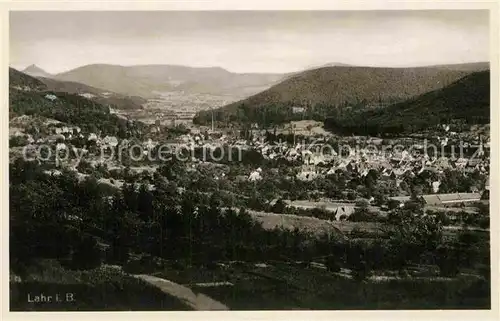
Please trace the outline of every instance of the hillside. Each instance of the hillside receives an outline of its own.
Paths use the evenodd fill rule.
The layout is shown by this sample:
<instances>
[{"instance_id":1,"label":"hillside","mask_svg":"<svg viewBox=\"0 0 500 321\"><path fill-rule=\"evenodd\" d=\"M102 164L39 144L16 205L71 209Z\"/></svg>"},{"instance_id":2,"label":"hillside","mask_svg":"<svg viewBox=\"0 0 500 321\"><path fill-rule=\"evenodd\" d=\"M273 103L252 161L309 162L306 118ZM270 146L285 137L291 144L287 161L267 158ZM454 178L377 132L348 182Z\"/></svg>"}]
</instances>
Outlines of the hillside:
<instances>
[{"instance_id":1,"label":"hillside","mask_svg":"<svg viewBox=\"0 0 500 321\"><path fill-rule=\"evenodd\" d=\"M375 135L379 133L392 133L415 132L445 123L461 123L467 126L475 124L490 124L490 71L482 71L468 75L446 87L419 96L405 102L396 104L385 109L363 111L335 118L333 117L326 119L325 128L338 133L349 134L364 134Z\"/></svg>"},{"instance_id":2,"label":"hillside","mask_svg":"<svg viewBox=\"0 0 500 321\"><path fill-rule=\"evenodd\" d=\"M455 70L449 66L406 68L385 68L334 66L305 71L295 75L264 91L248 98L226 106L216 112L217 121L258 122L277 123L300 119L304 116L321 121L334 110L342 107L356 109L382 107L395 103L401 102L418 95L434 90L442 88L467 75L472 71ZM210 112L201 112L196 119L200 124L211 120ZM308 107L305 114L293 115L291 106ZM485 66L467 66L471 70ZM456 69L464 68L457 65Z\"/></svg>"},{"instance_id":3,"label":"hillside","mask_svg":"<svg viewBox=\"0 0 500 321\"><path fill-rule=\"evenodd\" d=\"M10 86L18 87L18 89L26 89L25 86L33 90L42 91L65 92L65 93L83 95L92 100L107 107L126 110L140 109L147 101L141 97L135 96L127 96L111 92L76 82L66 81L62 81L50 78L30 76L30 75L12 68L9 69Z\"/></svg>"},{"instance_id":4,"label":"hillside","mask_svg":"<svg viewBox=\"0 0 500 321\"><path fill-rule=\"evenodd\" d=\"M111 92L76 82L68 81L64 81L48 78L39 77L40 80L47 86L48 90L62 92L66 92L74 94L86 95L100 104L109 105L110 107L114 107L118 109L128 110L139 109L148 101L140 96L127 96Z\"/></svg>"},{"instance_id":5,"label":"hillside","mask_svg":"<svg viewBox=\"0 0 500 321\"><path fill-rule=\"evenodd\" d=\"M104 105L76 94L65 92L50 91L42 81L11 68L9 71L9 113L10 117L21 115L33 115L46 117L70 124L80 126L84 132L93 132L100 131L104 134L117 135L121 137L126 137L137 130L138 123L130 123L110 113L109 106Z\"/></svg>"},{"instance_id":6,"label":"hillside","mask_svg":"<svg viewBox=\"0 0 500 321\"><path fill-rule=\"evenodd\" d=\"M56 79L77 82L127 95L135 95L147 98L155 96L155 92L170 91L183 91L191 93L227 94L238 95L250 90L253 95L263 88L267 88L282 78L281 74L242 74L232 73L219 67L199 68L171 65L153 65L125 66L101 64L83 66L54 76Z\"/></svg>"},{"instance_id":7,"label":"hillside","mask_svg":"<svg viewBox=\"0 0 500 321\"><path fill-rule=\"evenodd\" d=\"M13 68L9 68L9 87L25 90L47 90L47 85L40 80L36 78L32 77Z\"/></svg>"}]
</instances>

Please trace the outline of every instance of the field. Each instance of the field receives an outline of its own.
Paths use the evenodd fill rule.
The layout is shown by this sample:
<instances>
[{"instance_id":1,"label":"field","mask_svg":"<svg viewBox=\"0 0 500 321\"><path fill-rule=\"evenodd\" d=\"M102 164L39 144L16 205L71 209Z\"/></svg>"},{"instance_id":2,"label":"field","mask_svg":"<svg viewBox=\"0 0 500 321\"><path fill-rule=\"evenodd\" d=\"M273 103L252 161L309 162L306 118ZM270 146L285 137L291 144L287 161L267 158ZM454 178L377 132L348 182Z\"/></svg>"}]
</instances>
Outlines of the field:
<instances>
[{"instance_id":1,"label":"field","mask_svg":"<svg viewBox=\"0 0 500 321\"><path fill-rule=\"evenodd\" d=\"M324 233L337 235L340 239L345 237L338 228L336 222L332 222L311 217L302 216L286 214L279 214L263 212L259 212L250 210L248 212L259 222L260 222L265 229L272 229L276 227L282 227L286 229L293 229L298 228L299 230L308 231L317 234L322 234Z\"/></svg>"}]
</instances>

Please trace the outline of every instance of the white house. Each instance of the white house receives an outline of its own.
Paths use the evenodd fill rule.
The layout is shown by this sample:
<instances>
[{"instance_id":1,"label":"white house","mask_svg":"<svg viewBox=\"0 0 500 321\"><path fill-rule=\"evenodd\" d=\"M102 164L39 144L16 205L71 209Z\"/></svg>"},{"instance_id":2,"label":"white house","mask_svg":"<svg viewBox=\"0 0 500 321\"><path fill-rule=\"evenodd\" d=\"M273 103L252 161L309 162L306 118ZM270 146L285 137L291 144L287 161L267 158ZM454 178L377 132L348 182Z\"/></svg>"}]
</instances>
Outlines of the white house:
<instances>
[{"instance_id":1,"label":"white house","mask_svg":"<svg viewBox=\"0 0 500 321\"><path fill-rule=\"evenodd\" d=\"M251 181L257 181L262 179L261 173L263 169L259 168L258 169L252 172L249 176L248 180Z\"/></svg>"},{"instance_id":2,"label":"white house","mask_svg":"<svg viewBox=\"0 0 500 321\"><path fill-rule=\"evenodd\" d=\"M62 143L58 143L56 146L56 150L60 150L65 149L67 148L66 144Z\"/></svg>"},{"instance_id":3,"label":"white house","mask_svg":"<svg viewBox=\"0 0 500 321\"><path fill-rule=\"evenodd\" d=\"M52 94L48 94L44 96L46 97L45 98L51 101L53 101L57 99L57 96L56 96Z\"/></svg>"},{"instance_id":4,"label":"white house","mask_svg":"<svg viewBox=\"0 0 500 321\"><path fill-rule=\"evenodd\" d=\"M81 93L83 94L78 94L81 96L85 98L90 99L95 97L96 96L90 93Z\"/></svg>"},{"instance_id":5,"label":"white house","mask_svg":"<svg viewBox=\"0 0 500 321\"><path fill-rule=\"evenodd\" d=\"M431 183L432 188L434 193L438 193L440 184L442 183L438 180L439 181L435 181Z\"/></svg>"},{"instance_id":6,"label":"white house","mask_svg":"<svg viewBox=\"0 0 500 321\"><path fill-rule=\"evenodd\" d=\"M103 140L103 144L108 145L114 147L116 147L118 144L118 139L114 136L105 136Z\"/></svg>"}]
</instances>

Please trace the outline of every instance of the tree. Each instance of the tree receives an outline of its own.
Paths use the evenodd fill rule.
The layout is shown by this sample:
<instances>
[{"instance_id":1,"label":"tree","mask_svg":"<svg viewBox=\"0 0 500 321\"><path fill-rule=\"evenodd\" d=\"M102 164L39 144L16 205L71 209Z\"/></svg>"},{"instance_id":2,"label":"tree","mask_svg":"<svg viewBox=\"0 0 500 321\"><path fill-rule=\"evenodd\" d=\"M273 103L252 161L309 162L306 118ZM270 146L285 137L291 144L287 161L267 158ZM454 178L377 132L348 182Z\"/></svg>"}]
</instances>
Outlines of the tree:
<instances>
[{"instance_id":1,"label":"tree","mask_svg":"<svg viewBox=\"0 0 500 321\"><path fill-rule=\"evenodd\" d=\"M396 200L392 199L390 199L387 204L389 210L394 210L398 208L399 208L400 202Z\"/></svg>"},{"instance_id":2,"label":"tree","mask_svg":"<svg viewBox=\"0 0 500 321\"><path fill-rule=\"evenodd\" d=\"M441 243L443 236L441 222L434 216L429 216L424 214L423 207L420 203L414 202L407 202L404 207L394 210L390 213L388 223L391 223L386 227L389 238L389 245L392 255L392 259L399 268L403 268L408 262L418 260L423 253L435 251Z\"/></svg>"},{"instance_id":3,"label":"tree","mask_svg":"<svg viewBox=\"0 0 500 321\"><path fill-rule=\"evenodd\" d=\"M436 262L439 268L441 275L447 277L453 277L457 275L459 271L459 267L460 263L459 253L455 247L451 246L440 246L436 252Z\"/></svg>"},{"instance_id":4,"label":"tree","mask_svg":"<svg viewBox=\"0 0 500 321\"><path fill-rule=\"evenodd\" d=\"M276 203L272 206L271 211L271 212L276 213L280 213L280 214L285 212L287 205L281 198L279 199L278 199Z\"/></svg>"},{"instance_id":5,"label":"tree","mask_svg":"<svg viewBox=\"0 0 500 321\"><path fill-rule=\"evenodd\" d=\"M101 263L101 252L99 248L98 244L96 240L93 236L89 235L83 235L79 242L76 245L73 253L72 260L71 264L74 269L86 270L91 269L98 267Z\"/></svg>"},{"instance_id":6,"label":"tree","mask_svg":"<svg viewBox=\"0 0 500 321\"><path fill-rule=\"evenodd\" d=\"M335 256L336 255L331 255L327 257L326 260L325 264L328 270L332 272L340 272L341 270L340 262L339 261Z\"/></svg>"}]
</instances>

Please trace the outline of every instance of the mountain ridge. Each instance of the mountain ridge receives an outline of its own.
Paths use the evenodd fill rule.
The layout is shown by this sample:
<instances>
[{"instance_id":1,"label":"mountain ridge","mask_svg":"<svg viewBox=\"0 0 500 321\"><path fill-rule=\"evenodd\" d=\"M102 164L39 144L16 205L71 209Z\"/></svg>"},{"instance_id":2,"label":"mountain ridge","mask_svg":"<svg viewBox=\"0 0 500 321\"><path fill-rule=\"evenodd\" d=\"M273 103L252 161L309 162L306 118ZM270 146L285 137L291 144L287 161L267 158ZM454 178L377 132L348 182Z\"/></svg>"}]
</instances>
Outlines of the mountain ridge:
<instances>
[{"instance_id":1,"label":"mountain ridge","mask_svg":"<svg viewBox=\"0 0 500 321\"><path fill-rule=\"evenodd\" d=\"M400 102L425 93L442 88L471 73L475 69L483 69L484 65L448 65L433 67L393 68L379 67L347 67L343 66L323 67L304 71L290 76L272 87L257 94L222 107L215 111L216 121L257 122L268 121L273 123L290 121L296 118L293 114L292 107L302 107L310 111L314 109L322 109L318 112L314 111L304 116L314 116L320 120L336 109L343 107L364 108L370 106L385 106ZM199 112L195 120L201 124L211 120L211 112Z\"/></svg>"},{"instance_id":2,"label":"mountain ridge","mask_svg":"<svg viewBox=\"0 0 500 321\"><path fill-rule=\"evenodd\" d=\"M196 93L225 94L238 94L239 88L244 87L251 88L257 86L270 86L281 78L282 74L270 74L250 73L240 74L230 72L220 67L191 67L175 65L141 65L127 66L104 64L93 64L82 66L53 76L59 80L80 82L94 87L101 88L123 94L141 96L147 98L155 96L155 92L168 91L184 91ZM206 88L201 90L198 88Z\"/></svg>"},{"instance_id":3,"label":"mountain ridge","mask_svg":"<svg viewBox=\"0 0 500 321\"><path fill-rule=\"evenodd\" d=\"M465 76L446 87L425 93L407 101L390 106L384 109L368 110L338 117L330 117L325 120L325 128L342 134L377 135L381 133L387 133L394 134L419 132L443 124L453 124L462 130L473 124L490 124L490 71L478 71Z\"/></svg>"}]
</instances>

